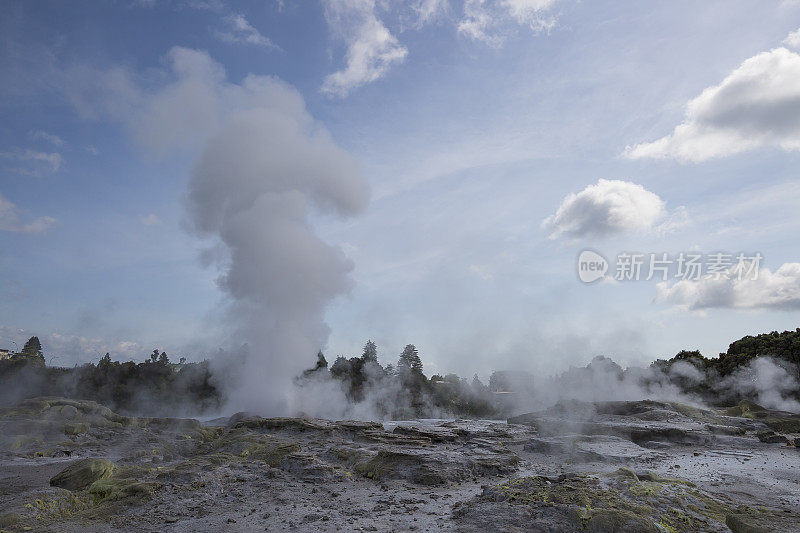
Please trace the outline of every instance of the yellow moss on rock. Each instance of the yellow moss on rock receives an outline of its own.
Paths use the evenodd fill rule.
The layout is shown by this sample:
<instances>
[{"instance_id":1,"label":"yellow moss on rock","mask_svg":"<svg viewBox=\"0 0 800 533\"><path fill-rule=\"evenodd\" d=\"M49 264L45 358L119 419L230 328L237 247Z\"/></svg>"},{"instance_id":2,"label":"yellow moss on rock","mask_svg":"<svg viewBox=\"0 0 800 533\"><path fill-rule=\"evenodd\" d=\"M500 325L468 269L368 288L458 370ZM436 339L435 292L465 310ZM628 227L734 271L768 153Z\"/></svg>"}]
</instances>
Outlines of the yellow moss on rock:
<instances>
[{"instance_id":1,"label":"yellow moss on rock","mask_svg":"<svg viewBox=\"0 0 800 533\"><path fill-rule=\"evenodd\" d=\"M74 491L84 489L96 481L111 476L115 467L114 463L105 459L91 458L87 458L78 461L72 464L54 476L50 481L49 485Z\"/></svg>"}]
</instances>

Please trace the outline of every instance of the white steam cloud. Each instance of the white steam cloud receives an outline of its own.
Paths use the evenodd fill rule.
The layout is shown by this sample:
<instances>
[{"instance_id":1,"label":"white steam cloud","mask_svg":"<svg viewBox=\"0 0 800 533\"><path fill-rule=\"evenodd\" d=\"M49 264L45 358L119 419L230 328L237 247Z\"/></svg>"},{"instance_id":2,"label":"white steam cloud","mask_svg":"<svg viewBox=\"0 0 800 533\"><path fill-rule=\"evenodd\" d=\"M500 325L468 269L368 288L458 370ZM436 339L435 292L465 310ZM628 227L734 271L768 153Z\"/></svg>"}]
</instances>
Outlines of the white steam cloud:
<instances>
[{"instance_id":1,"label":"white steam cloud","mask_svg":"<svg viewBox=\"0 0 800 533\"><path fill-rule=\"evenodd\" d=\"M329 133L308 114L302 96L288 84L272 77L248 75L240 84L228 82L223 67L204 52L178 47L166 54L171 66L170 81L153 92L141 88L132 74L118 68L102 73L79 67L69 72L72 101L86 117L105 116L121 121L144 148L163 156L170 150L201 148L193 168L187 196L190 227L220 252L214 256L221 273L217 283L229 298L228 309L237 344L242 346L234 365L218 369L217 374L229 376L230 407L280 415L291 410L292 380L327 342L328 330L322 316L330 299L349 290L351 263L338 248L323 242L314 232L308 216L315 211L345 217L360 213L368 204L369 190L359 171L357 161L334 143Z\"/></svg>"},{"instance_id":2,"label":"white steam cloud","mask_svg":"<svg viewBox=\"0 0 800 533\"><path fill-rule=\"evenodd\" d=\"M322 318L325 308L332 298L348 290L351 264L340 250L323 242L313 232L307 217L313 208L333 211L344 216L354 215L364 209L368 198L366 186L359 176L356 161L334 144L327 133L315 124L304 108L300 96L281 83L266 80L259 89L260 97L252 108L236 111L207 143L193 172L189 192L191 218L198 232L220 239L228 251L219 285L232 299L230 310L248 343L247 366L241 377L245 381L231 399L238 408L280 410L295 376L325 343L329 332Z\"/></svg>"}]
</instances>

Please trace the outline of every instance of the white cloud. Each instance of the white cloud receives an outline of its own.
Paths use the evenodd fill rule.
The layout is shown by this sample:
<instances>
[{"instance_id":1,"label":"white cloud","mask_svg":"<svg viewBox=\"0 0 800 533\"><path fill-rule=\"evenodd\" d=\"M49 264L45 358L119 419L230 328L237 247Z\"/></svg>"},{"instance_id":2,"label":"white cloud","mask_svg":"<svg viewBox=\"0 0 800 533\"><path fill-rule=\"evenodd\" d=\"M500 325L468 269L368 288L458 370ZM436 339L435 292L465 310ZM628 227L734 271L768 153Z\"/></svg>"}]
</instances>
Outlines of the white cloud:
<instances>
[{"instance_id":1,"label":"white cloud","mask_svg":"<svg viewBox=\"0 0 800 533\"><path fill-rule=\"evenodd\" d=\"M149 226L160 225L162 222L160 218L155 214L151 213L150 215L140 217L140 222L145 225Z\"/></svg>"},{"instance_id":2,"label":"white cloud","mask_svg":"<svg viewBox=\"0 0 800 533\"><path fill-rule=\"evenodd\" d=\"M194 9L201 10L216 12L220 12L224 10L226 6L224 0L186 0L185 5L190 8Z\"/></svg>"},{"instance_id":3,"label":"white cloud","mask_svg":"<svg viewBox=\"0 0 800 533\"><path fill-rule=\"evenodd\" d=\"M399 3L371 0L324 0L326 20L334 36L344 41L347 47L345 68L326 76L321 89L322 93L343 97L356 88L384 77L391 67L404 61L408 53L407 49L388 28L381 16L398 16L401 21L399 34L408 28L420 29L427 24L454 20L450 15L451 5L448 0L411 0ZM455 20L458 33L492 47L501 47L509 30L509 26L527 26L536 33L549 30L555 25L556 19L548 13L559 0L464 0L463 15ZM411 23L404 27L402 23L406 19L412 19Z\"/></svg>"},{"instance_id":4,"label":"white cloud","mask_svg":"<svg viewBox=\"0 0 800 533\"><path fill-rule=\"evenodd\" d=\"M485 5L487 0L467 0L464 5L464 17L459 23L457 28L459 33L463 34L473 40L479 41L493 47L499 47L503 41L503 37L494 33L489 33L489 28L493 26L496 20L491 14Z\"/></svg>"},{"instance_id":5,"label":"white cloud","mask_svg":"<svg viewBox=\"0 0 800 533\"><path fill-rule=\"evenodd\" d=\"M800 47L800 29L799 29L789 34L784 40L783 43L787 46L792 48L796 48Z\"/></svg>"},{"instance_id":6,"label":"white cloud","mask_svg":"<svg viewBox=\"0 0 800 533\"><path fill-rule=\"evenodd\" d=\"M575 238L606 236L631 231L644 231L670 228L665 226L661 227L656 225L666 219L669 223L673 217L669 217L663 200L640 185L628 181L600 179L597 184L591 185L577 194L571 193L563 200L556 213L543 221L541 226L549 232L551 240L563 236ZM678 218L685 215L682 210L677 210Z\"/></svg>"},{"instance_id":7,"label":"white cloud","mask_svg":"<svg viewBox=\"0 0 800 533\"><path fill-rule=\"evenodd\" d=\"M656 302L670 303L679 307L694 310L701 310L711 308L800 310L800 263L784 263L773 273L769 269L761 268L756 279L751 276L738 276L733 267L720 279L708 277L697 280L682 280L675 283L663 282L658 284Z\"/></svg>"},{"instance_id":8,"label":"white cloud","mask_svg":"<svg viewBox=\"0 0 800 533\"><path fill-rule=\"evenodd\" d=\"M20 222L19 217L18 209L13 203L1 196L0 197L0 230L5 231L28 233L42 233L54 223L57 221L54 218L45 216L38 218L26 223Z\"/></svg>"},{"instance_id":9,"label":"white cloud","mask_svg":"<svg viewBox=\"0 0 800 533\"><path fill-rule=\"evenodd\" d=\"M551 29L555 24L555 18L545 16L545 14L559 0L504 0L503 5L511 16L520 24L527 24L535 32Z\"/></svg>"},{"instance_id":10,"label":"white cloud","mask_svg":"<svg viewBox=\"0 0 800 533\"><path fill-rule=\"evenodd\" d=\"M270 48L277 48L277 46L250 24L242 14L232 14L227 16L223 19L226 29L222 31L215 32L215 36L220 40L227 43L244 44L248 44Z\"/></svg>"},{"instance_id":11,"label":"white cloud","mask_svg":"<svg viewBox=\"0 0 800 533\"><path fill-rule=\"evenodd\" d=\"M325 15L331 29L347 43L346 67L327 76L321 88L322 93L337 96L345 96L353 89L382 78L393 64L403 62L408 52L375 15L375 0L325 0Z\"/></svg>"},{"instance_id":12,"label":"white cloud","mask_svg":"<svg viewBox=\"0 0 800 533\"><path fill-rule=\"evenodd\" d=\"M16 161L22 165L7 169L20 174L34 176L39 176L58 171L63 163L63 157L58 153L51 153L38 151L29 149L14 148L8 151L0 152L0 158Z\"/></svg>"},{"instance_id":13,"label":"white cloud","mask_svg":"<svg viewBox=\"0 0 800 533\"><path fill-rule=\"evenodd\" d=\"M60 137L54 134L40 130L30 132L30 137L35 140L40 140L48 142L56 146L61 146L65 144L65 141Z\"/></svg>"},{"instance_id":14,"label":"white cloud","mask_svg":"<svg viewBox=\"0 0 800 533\"><path fill-rule=\"evenodd\" d=\"M684 122L676 127L672 133L655 141L626 147L625 154L628 158L671 158L683 161L697 162L717 157L721 157L764 146L780 147L785 150L800 150L800 55L783 48L777 48L747 59L718 85L706 89L697 97L688 103Z\"/></svg>"},{"instance_id":15,"label":"white cloud","mask_svg":"<svg viewBox=\"0 0 800 533\"><path fill-rule=\"evenodd\" d=\"M505 38L503 28L510 21L520 25L526 25L535 33L548 31L554 27L556 22L555 17L548 16L548 12L559 0L502 0L498 1L484 0L467 0L464 4L464 16L458 25L458 32L473 40L479 41L489 46L496 47L501 46Z\"/></svg>"},{"instance_id":16,"label":"white cloud","mask_svg":"<svg viewBox=\"0 0 800 533\"><path fill-rule=\"evenodd\" d=\"M488 267L484 265L475 265L473 264L468 267L469 272L473 275L485 281L493 280L494 276Z\"/></svg>"},{"instance_id":17,"label":"white cloud","mask_svg":"<svg viewBox=\"0 0 800 533\"><path fill-rule=\"evenodd\" d=\"M86 147L86 151L90 154L94 156L100 155L99 154L99 149L93 145L87 145Z\"/></svg>"},{"instance_id":18,"label":"white cloud","mask_svg":"<svg viewBox=\"0 0 800 533\"><path fill-rule=\"evenodd\" d=\"M449 5L448 0L418 0L411 6L418 18L418 27L437 19L447 12Z\"/></svg>"}]
</instances>

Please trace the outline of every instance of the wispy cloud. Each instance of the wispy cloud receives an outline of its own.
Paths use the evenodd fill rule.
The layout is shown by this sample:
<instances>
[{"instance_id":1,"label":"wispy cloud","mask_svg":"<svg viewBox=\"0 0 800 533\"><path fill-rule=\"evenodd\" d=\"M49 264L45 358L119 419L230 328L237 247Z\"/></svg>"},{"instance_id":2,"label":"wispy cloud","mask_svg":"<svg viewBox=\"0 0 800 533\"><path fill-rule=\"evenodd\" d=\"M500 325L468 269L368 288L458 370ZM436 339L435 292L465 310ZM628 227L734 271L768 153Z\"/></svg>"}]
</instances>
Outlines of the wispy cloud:
<instances>
[{"instance_id":1,"label":"wispy cloud","mask_svg":"<svg viewBox=\"0 0 800 533\"><path fill-rule=\"evenodd\" d=\"M66 143L62 138L54 134L45 131L39 130L29 132L30 137L34 140L38 140L45 141L54 145L55 146L62 146Z\"/></svg>"},{"instance_id":2,"label":"wispy cloud","mask_svg":"<svg viewBox=\"0 0 800 533\"><path fill-rule=\"evenodd\" d=\"M411 8L417 16L417 28L438 19L448 11L449 5L448 0L415 0L417 1L411 4Z\"/></svg>"},{"instance_id":3,"label":"wispy cloud","mask_svg":"<svg viewBox=\"0 0 800 533\"><path fill-rule=\"evenodd\" d=\"M224 17L223 21L225 28L214 33L217 38L223 42L235 44L245 44L265 47L270 48L278 48L271 40L259 32L242 14L234 13Z\"/></svg>"},{"instance_id":4,"label":"wispy cloud","mask_svg":"<svg viewBox=\"0 0 800 533\"><path fill-rule=\"evenodd\" d=\"M155 214L151 213L151 214L144 216L140 217L140 222L145 225L149 226L160 225L162 222L160 218Z\"/></svg>"},{"instance_id":5,"label":"wispy cloud","mask_svg":"<svg viewBox=\"0 0 800 533\"><path fill-rule=\"evenodd\" d=\"M458 32L466 37L493 47L501 46L506 37L504 29L510 22L529 27L535 33L550 31L556 25L556 17L548 13L559 0L504 0L500 1L484 0L466 0L462 19L458 22Z\"/></svg>"},{"instance_id":6,"label":"wispy cloud","mask_svg":"<svg viewBox=\"0 0 800 533\"><path fill-rule=\"evenodd\" d=\"M34 176L39 176L49 173L53 173L59 170L63 163L63 158L59 153L53 152L45 152L28 149L14 148L8 151L0 152L0 158L16 162L17 166L6 169L16 173Z\"/></svg>"},{"instance_id":7,"label":"wispy cloud","mask_svg":"<svg viewBox=\"0 0 800 533\"><path fill-rule=\"evenodd\" d=\"M56 219L46 216L37 218L28 222L24 222L20 221L19 211L16 205L0 195L0 230L5 231L27 233L42 233L47 230L50 226L56 222Z\"/></svg>"},{"instance_id":8,"label":"wispy cloud","mask_svg":"<svg viewBox=\"0 0 800 533\"><path fill-rule=\"evenodd\" d=\"M334 37L346 42L345 67L327 76L321 88L321 92L334 96L344 97L356 88L383 78L392 67L403 62L408 54L408 49L396 36L410 28L418 30L429 24L444 22L454 23L459 34L492 47L500 48L506 37L515 27L526 26L536 33L547 32L556 25L556 18L550 11L561 0L465 0L462 15L453 15L454 6L447 0L415 0L399 3L377 2L373 0L324 0L326 19ZM400 27L394 35L387 23L393 16L401 19Z\"/></svg>"},{"instance_id":9,"label":"wispy cloud","mask_svg":"<svg viewBox=\"0 0 800 533\"><path fill-rule=\"evenodd\" d=\"M335 96L345 96L353 89L381 78L387 73L391 65L404 61L408 51L375 15L375 0L325 0L325 14L329 25L336 34L345 41L347 48L345 68L329 75L325 79L321 89L323 93Z\"/></svg>"}]
</instances>

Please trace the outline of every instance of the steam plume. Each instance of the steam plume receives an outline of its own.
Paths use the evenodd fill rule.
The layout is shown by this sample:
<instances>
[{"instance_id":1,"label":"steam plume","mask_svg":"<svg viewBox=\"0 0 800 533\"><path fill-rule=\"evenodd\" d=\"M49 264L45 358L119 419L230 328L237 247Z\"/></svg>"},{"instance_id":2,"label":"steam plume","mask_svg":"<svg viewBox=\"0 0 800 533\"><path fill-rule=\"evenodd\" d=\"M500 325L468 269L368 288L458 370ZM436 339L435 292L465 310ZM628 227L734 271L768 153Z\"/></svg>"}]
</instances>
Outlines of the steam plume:
<instances>
[{"instance_id":1,"label":"steam plume","mask_svg":"<svg viewBox=\"0 0 800 533\"><path fill-rule=\"evenodd\" d=\"M292 379L327 341L328 329L323 320L324 309L332 298L349 290L351 265L340 249L325 243L315 234L309 219L314 211L347 217L357 214L367 206L369 193L354 158L334 143L329 133L309 115L302 96L291 86L273 77L249 75L237 84L227 80L224 68L203 51L175 47L165 56L171 70L161 78L169 80L154 89L145 86L139 76L119 68L104 72L78 66L65 72L69 96L80 113L89 118L104 116L120 121L143 148L159 156L173 149L199 150L188 187L189 226L199 235L211 239L219 253L214 256L221 273L217 283L229 298L227 311L235 326L237 343L248 347L240 356L239 383L232 387L231 407L273 413L286 410ZM214 373L236 378L237 371L224 365Z\"/></svg>"},{"instance_id":2,"label":"steam plume","mask_svg":"<svg viewBox=\"0 0 800 533\"><path fill-rule=\"evenodd\" d=\"M236 408L273 412L286 411L293 376L297 375L326 340L329 331L322 318L329 300L349 289L351 264L339 249L324 243L314 232L308 219L312 208L347 216L356 214L365 207L369 193L352 157L335 145L327 132L317 125L305 110L301 97L282 83L265 80L252 106L234 112L207 143L193 171L189 187L189 213L195 229L202 234L218 238L227 250L218 284L231 298L229 310L242 337L247 341L246 361L241 384L232 392L231 401Z\"/></svg>"}]
</instances>

